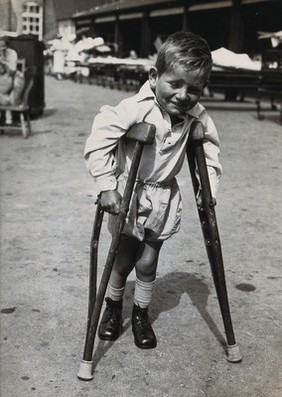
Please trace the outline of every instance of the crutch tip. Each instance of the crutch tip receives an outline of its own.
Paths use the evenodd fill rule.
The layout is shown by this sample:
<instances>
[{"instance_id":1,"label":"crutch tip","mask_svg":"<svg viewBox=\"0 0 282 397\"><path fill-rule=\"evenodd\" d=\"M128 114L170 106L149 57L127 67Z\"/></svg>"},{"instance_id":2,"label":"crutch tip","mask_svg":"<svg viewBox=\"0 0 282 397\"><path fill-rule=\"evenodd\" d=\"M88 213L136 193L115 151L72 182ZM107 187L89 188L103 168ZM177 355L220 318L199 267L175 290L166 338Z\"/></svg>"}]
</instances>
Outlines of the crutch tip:
<instances>
[{"instance_id":1,"label":"crutch tip","mask_svg":"<svg viewBox=\"0 0 282 397\"><path fill-rule=\"evenodd\" d=\"M240 350L237 344L233 344L235 345L227 345L227 360L232 363L237 363L241 361L242 361L242 356L240 352Z\"/></svg>"},{"instance_id":2,"label":"crutch tip","mask_svg":"<svg viewBox=\"0 0 282 397\"><path fill-rule=\"evenodd\" d=\"M80 366L79 371L77 375L78 379L88 381L93 379L92 369L93 361L88 361L82 360Z\"/></svg>"}]
</instances>

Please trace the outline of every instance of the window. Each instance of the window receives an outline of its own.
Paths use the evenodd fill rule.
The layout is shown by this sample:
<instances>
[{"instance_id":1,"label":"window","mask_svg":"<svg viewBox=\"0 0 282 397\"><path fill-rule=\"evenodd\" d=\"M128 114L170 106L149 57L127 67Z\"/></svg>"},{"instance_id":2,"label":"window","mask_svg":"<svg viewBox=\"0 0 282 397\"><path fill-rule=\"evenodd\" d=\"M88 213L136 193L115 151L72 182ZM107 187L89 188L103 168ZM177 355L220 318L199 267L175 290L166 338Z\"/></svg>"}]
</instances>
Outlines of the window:
<instances>
[{"instance_id":1,"label":"window","mask_svg":"<svg viewBox=\"0 0 282 397\"><path fill-rule=\"evenodd\" d=\"M22 18L23 24L23 34L33 34L37 36L39 40L43 40L43 7L39 5L36 1L27 1L23 6Z\"/></svg>"}]
</instances>

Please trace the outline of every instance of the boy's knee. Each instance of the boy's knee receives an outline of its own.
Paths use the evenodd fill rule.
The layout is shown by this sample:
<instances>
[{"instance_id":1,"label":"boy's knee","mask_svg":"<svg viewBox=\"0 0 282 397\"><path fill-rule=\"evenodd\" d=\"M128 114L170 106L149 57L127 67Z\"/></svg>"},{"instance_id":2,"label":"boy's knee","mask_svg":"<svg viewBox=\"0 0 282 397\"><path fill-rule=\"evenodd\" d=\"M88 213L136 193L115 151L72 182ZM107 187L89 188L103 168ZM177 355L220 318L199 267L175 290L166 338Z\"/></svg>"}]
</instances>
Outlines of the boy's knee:
<instances>
[{"instance_id":1,"label":"boy's knee","mask_svg":"<svg viewBox=\"0 0 282 397\"><path fill-rule=\"evenodd\" d=\"M150 277L155 274L156 269L156 265L154 260L153 262L150 258L141 258L136 264L136 271L137 275L142 275L144 279L144 277Z\"/></svg>"},{"instance_id":2,"label":"boy's knee","mask_svg":"<svg viewBox=\"0 0 282 397\"><path fill-rule=\"evenodd\" d=\"M114 266L114 270L121 276L122 276L126 275L129 271L129 270L128 266L122 263L117 264L119 265Z\"/></svg>"}]
</instances>

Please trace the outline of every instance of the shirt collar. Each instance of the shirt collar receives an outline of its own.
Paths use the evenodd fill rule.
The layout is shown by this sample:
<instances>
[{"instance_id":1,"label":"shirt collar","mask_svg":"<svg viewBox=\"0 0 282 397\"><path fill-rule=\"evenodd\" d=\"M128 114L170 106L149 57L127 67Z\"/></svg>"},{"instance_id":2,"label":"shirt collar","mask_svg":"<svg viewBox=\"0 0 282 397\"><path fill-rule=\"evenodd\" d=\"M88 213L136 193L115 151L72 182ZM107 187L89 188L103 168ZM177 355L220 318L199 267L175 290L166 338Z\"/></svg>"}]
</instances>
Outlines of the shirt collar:
<instances>
[{"instance_id":1,"label":"shirt collar","mask_svg":"<svg viewBox=\"0 0 282 397\"><path fill-rule=\"evenodd\" d=\"M150 86L149 80L148 79L142 86L137 94L137 101L140 102L147 99L156 99L155 95ZM193 108L187 111L185 115L187 116L191 116L198 119L205 108L199 103L197 103Z\"/></svg>"},{"instance_id":2,"label":"shirt collar","mask_svg":"<svg viewBox=\"0 0 282 397\"><path fill-rule=\"evenodd\" d=\"M188 115L198 119L198 117L199 119L202 112L203 112L204 108L200 103L197 103L194 107L186 112L186 115Z\"/></svg>"},{"instance_id":3,"label":"shirt collar","mask_svg":"<svg viewBox=\"0 0 282 397\"><path fill-rule=\"evenodd\" d=\"M138 93L137 94L137 101L140 102L147 99L154 99L155 97L155 95L150 86L149 80L147 80L140 89Z\"/></svg>"}]
</instances>

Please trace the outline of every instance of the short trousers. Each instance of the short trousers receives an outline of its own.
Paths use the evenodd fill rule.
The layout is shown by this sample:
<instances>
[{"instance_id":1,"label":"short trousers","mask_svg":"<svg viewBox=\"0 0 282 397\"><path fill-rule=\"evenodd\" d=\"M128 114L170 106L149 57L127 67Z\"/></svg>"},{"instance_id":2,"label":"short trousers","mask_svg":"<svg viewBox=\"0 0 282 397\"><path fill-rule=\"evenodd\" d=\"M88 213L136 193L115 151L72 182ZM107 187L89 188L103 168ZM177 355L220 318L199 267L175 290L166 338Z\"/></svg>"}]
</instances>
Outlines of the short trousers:
<instances>
[{"instance_id":1,"label":"short trousers","mask_svg":"<svg viewBox=\"0 0 282 397\"><path fill-rule=\"evenodd\" d=\"M171 181L163 183L145 183L141 181L136 181L131 200L123 231L123 235L134 237L141 241L144 239L146 232L146 239L153 241L159 241L166 240L178 231L180 227L182 207L182 200L178 184L174 177ZM122 196L123 194L127 178L123 173L118 179L118 185L117 189ZM111 234L114 233L117 216L109 214L108 221L108 228Z\"/></svg>"}]
</instances>

